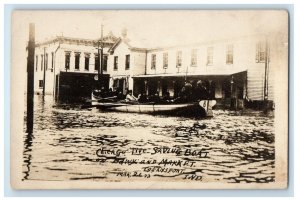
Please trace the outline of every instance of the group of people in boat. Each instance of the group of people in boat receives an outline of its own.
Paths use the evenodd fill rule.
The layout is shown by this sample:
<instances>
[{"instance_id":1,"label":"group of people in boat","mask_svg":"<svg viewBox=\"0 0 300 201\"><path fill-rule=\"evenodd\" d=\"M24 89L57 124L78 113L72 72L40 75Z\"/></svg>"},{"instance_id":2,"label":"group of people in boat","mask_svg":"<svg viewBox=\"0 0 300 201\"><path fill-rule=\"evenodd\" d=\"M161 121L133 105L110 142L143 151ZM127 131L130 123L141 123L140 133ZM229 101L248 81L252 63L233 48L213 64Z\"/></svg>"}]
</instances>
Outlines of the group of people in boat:
<instances>
[{"instance_id":1,"label":"group of people in boat","mask_svg":"<svg viewBox=\"0 0 300 201\"><path fill-rule=\"evenodd\" d=\"M169 92L165 92L162 97L159 96L159 92L157 91L154 93L147 95L143 92L140 93L137 97L133 95L133 94L132 90L127 90L127 91L126 95L123 94L121 89L118 89L114 91L111 89L107 90L109 91L102 90L98 91L98 94L94 92L94 94L99 96L103 98L107 97L111 97L115 98L119 100L123 100L126 102L134 102L145 103L149 102L162 103L180 103L193 102L210 98L210 91L206 84L203 83L202 80L198 80L198 81L193 83L187 82L186 81L184 85L178 93L176 98L171 97Z\"/></svg>"},{"instance_id":2,"label":"group of people in boat","mask_svg":"<svg viewBox=\"0 0 300 201\"><path fill-rule=\"evenodd\" d=\"M163 102L172 103L182 103L200 101L200 100L209 99L210 95L210 90L205 86L201 80L199 80L195 85L191 84L190 82L186 82L179 92L176 98L172 98L169 92L165 92L162 97L159 96L159 92L158 91L153 94L148 96L143 93L139 93L138 97L133 96L132 91L129 91L127 95L125 100L132 101L137 101L142 103L147 102L153 102L158 103L156 102L165 103Z\"/></svg>"}]
</instances>

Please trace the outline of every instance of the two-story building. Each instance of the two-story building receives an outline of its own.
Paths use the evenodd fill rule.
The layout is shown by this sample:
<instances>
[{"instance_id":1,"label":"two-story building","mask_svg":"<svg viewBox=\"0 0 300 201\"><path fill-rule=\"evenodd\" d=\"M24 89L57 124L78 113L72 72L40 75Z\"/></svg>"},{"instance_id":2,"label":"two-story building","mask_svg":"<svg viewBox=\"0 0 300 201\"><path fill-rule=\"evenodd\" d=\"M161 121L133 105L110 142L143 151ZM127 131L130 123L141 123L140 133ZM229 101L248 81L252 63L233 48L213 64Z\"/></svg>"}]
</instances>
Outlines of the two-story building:
<instances>
[{"instance_id":1,"label":"two-story building","mask_svg":"<svg viewBox=\"0 0 300 201\"><path fill-rule=\"evenodd\" d=\"M261 34L257 34L226 39L168 47L148 48L135 47L125 35L119 38L115 37L111 33L103 38L103 74L101 78L103 86L107 89L120 90L125 94L128 90L132 90L136 96L141 93L149 95L157 93L163 97L167 92L171 97L176 98L184 85L188 82L194 87L200 80L209 92L209 98L218 100L219 104L239 106L243 107L244 100L261 102L267 100L274 100L274 71L281 65L286 65L283 58L287 57L287 39L279 35L273 36ZM46 93L54 94L55 96L64 95L70 96L72 95L89 97L93 89L97 88L99 82L96 79L100 62L97 48L99 40L93 40L69 38L60 36L52 40L36 44L36 61L35 91L40 94L44 88Z\"/></svg>"},{"instance_id":2,"label":"two-story building","mask_svg":"<svg viewBox=\"0 0 300 201\"><path fill-rule=\"evenodd\" d=\"M136 96L141 93L149 95L156 93L162 96L167 93L176 98L184 85L188 82L195 86L197 82L201 80L209 92L210 98L217 99L219 103L230 105L234 105L243 107L243 100L261 101L266 100L273 100L274 88L273 82L271 74L273 73L276 57L271 60L270 58L276 54L276 46L273 39L269 39L264 35L258 34L229 39L211 41L178 46L150 49L136 48L131 46L126 40L119 39L111 48L109 52L108 70L111 78L110 84L111 88L122 87L123 91L124 89L132 90ZM233 99L236 103L231 103Z\"/></svg>"},{"instance_id":3,"label":"two-story building","mask_svg":"<svg viewBox=\"0 0 300 201\"><path fill-rule=\"evenodd\" d=\"M111 33L101 39L94 40L59 36L53 39L36 44L35 53L35 82L34 86L35 93L40 94L44 93L53 95L56 97L85 97L90 96L91 91L98 86L98 71L101 61L99 55L98 47L103 45L103 74L100 79L102 79L102 83L108 87L109 76L107 66L108 55L106 53L111 46L115 44L117 38Z\"/></svg>"},{"instance_id":4,"label":"two-story building","mask_svg":"<svg viewBox=\"0 0 300 201\"><path fill-rule=\"evenodd\" d=\"M110 75L110 79L109 86L114 90L120 89L125 95L127 90L131 90L136 87L134 87L133 77L137 75L141 75L145 74L146 64L147 49L143 48L139 48L131 46L129 40L123 37L118 39L117 41L108 51L109 56L108 63L109 68L108 72Z\"/></svg>"}]
</instances>

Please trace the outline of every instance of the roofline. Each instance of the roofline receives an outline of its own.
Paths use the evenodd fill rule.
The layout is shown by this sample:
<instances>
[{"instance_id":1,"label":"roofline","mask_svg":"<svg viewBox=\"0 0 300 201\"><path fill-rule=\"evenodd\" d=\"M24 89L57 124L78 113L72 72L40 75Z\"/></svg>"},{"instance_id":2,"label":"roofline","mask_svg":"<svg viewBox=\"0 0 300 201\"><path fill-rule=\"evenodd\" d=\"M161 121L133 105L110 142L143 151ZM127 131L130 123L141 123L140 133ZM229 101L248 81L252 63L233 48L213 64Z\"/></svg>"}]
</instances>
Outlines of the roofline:
<instances>
[{"instance_id":1,"label":"roofline","mask_svg":"<svg viewBox=\"0 0 300 201\"><path fill-rule=\"evenodd\" d=\"M78 38L70 37L60 36L56 36L56 37L45 41L36 43L35 46L35 47L39 47L45 45L47 45L58 42L63 43L72 42L70 43L81 44L86 45L97 46L97 45L99 41L98 39L90 39ZM104 41L104 45L105 43L108 47L116 42Z\"/></svg>"},{"instance_id":2,"label":"roofline","mask_svg":"<svg viewBox=\"0 0 300 201\"><path fill-rule=\"evenodd\" d=\"M147 48L147 51L152 52L157 51L161 51L170 49L174 49L178 48L187 47L199 46L212 44L222 42L231 41L243 38L249 38L257 36L266 37L267 37L267 34L265 33L256 33L254 34L250 34L236 37L226 38L219 39L215 40L210 40L199 42L194 43L190 43L178 45L164 46L151 48Z\"/></svg>"},{"instance_id":3,"label":"roofline","mask_svg":"<svg viewBox=\"0 0 300 201\"><path fill-rule=\"evenodd\" d=\"M240 73L244 73L248 71L246 70L235 70L237 71L232 71L224 73L209 72L191 73L170 73L162 74L164 73L158 74L144 74L132 76L134 78L143 78L160 77L177 77L200 76L228 76Z\"/></svg>"}]
</instances>

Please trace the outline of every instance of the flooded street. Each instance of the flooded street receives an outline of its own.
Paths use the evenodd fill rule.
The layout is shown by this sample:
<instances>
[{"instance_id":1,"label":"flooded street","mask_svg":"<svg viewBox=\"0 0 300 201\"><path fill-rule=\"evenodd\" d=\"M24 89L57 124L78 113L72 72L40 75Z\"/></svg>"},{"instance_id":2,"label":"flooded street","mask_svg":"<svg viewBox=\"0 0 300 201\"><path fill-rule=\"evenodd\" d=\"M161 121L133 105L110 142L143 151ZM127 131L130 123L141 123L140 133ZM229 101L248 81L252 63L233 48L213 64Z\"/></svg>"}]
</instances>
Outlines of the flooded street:
<instances>
[{"instance_id":1,"label":"flooded street","mask_svg":"<svg viewBox=\"0 0 300 201\"><path fill-rule=\"evenodd\" d=\"M35 96L34 131L31 136L24 132L23 180L42 180L61 181L74 180L131 181L170 181L198 180L204 182L220 182L233 183L248 182L266 183L274 182L275 178L274 118L250 115L238 115L233 111L214 110L214 117L209 119L157 116L130 113L102 112L96 109L82 109L75 105L57 105L52 102L52 96L46 98L44 103L41 97Z\"/></svg>"}]
</instances>

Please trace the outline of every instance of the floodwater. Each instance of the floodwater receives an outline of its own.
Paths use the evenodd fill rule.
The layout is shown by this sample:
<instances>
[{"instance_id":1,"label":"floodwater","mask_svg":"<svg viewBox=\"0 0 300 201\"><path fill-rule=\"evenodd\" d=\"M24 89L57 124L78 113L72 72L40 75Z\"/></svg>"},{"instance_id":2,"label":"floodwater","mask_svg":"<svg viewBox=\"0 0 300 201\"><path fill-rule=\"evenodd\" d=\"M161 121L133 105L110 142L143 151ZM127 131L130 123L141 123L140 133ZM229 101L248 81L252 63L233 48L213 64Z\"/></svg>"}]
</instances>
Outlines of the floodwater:
<instances>
[{"instance_id":1,"label":"floodwater","mask_svg":"<svg viewBox=\"0 0 300 201\"><path fill-rule=\"evenodd\" d=\"M214 110L214 117L209 119L157 116L143 114L108 112L101 112L94 108L81 109L76 104L56 104L52 101L52 97L46 97L44 102L40 96L35 96L34 127L33 135L24 132L23 179L28 180L64 181L73 180L118 181L172 181L199 180L203 182L248 183L267 183L275 181L274 118L255 115L242 115L232 111Z\"/></svg>"}]
</instances>

